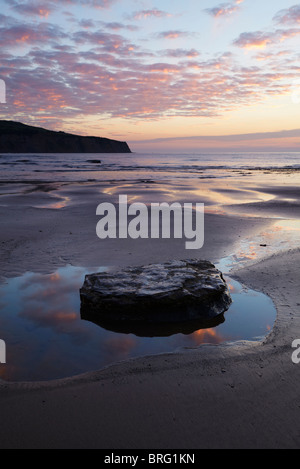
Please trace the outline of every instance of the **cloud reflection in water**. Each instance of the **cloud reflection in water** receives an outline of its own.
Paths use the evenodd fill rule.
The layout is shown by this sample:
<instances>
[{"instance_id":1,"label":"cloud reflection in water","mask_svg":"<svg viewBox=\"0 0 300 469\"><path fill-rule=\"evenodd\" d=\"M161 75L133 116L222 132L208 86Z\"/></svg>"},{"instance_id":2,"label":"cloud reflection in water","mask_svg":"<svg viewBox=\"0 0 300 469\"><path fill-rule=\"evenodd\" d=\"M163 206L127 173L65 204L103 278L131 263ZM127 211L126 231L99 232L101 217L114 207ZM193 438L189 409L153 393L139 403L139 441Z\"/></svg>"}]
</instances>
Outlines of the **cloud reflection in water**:
<instances>
[{"instance_id":1,"label":"cloud reflection in water","mask_svg":"<svg viewBox=\"0 0 300 469\"><path fill-rule=\"evenodd\" d=\"M81 319L79 290L83 283L85 274L102 270L97 267L88 271L83 268L66 266L49 275L45 275L28 272L22 276L9 279L0 286L0 296L1 314L0 318L1 336L7 343L7 364L1 367L0 377L8 381L33 380L44 380L60 378L98 369L117 361L133 357L173 351L182 347L194 347L204 343L218 344L226 341L249 339L265 335L275 320L275 310L270 299L259 293L244 289L241 285L228 278L233 301L232 305L219 325L202 329L186 330L184 334L178 332L152 337L144 337L143 334L137 335L129 331L124 332L109 330L88 321Z\"/></svg>"}]
</instances>

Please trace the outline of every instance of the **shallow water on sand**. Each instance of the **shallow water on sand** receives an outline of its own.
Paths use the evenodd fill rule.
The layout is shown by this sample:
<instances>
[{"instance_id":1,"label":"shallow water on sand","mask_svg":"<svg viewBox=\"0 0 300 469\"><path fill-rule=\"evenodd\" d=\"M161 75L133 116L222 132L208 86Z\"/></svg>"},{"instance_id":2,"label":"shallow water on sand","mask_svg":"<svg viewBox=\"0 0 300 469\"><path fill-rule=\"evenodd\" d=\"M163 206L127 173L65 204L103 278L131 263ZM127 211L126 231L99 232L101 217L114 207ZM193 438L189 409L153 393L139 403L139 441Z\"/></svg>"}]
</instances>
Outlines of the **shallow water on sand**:
<instances>
[{"instance_id":1,"label":"shallow water on sand","mask_svg":"<svg viewBox=\"0 0 300 469\"><path fill-rule=\"evenodd\" d=\"M231 291L233 303L218 325L205 329L198 329L156 337L142 337L132 333L122 333L107 330L93 323L81 319L79 290L87 273L96 272L103 267L95 266L92 270L68 265L46 275L28 272L21 276L7 279L0 286L0 337L5 340L7 349L7 363L0 366L0 378L11 381L33 381L60 378L98 369L119 361L134 357L169 352L188 347L196 347L204 343L217 344L242 340L255 340L264 338L272 328L276 317L276 310L270 298L243 286L231 278L231 271L237 265L241 267L283 250L299 247L300 221L292 215L285 218L274 210L277 195L274 189L280 187L285 201L297 213L299 198L295 192L299 186L300 153L288 154L156 155L0 155L0 205L4 211L15 205L59 210L78 201L77 184L83 187L85 201L96 192L101 196L108 197L111 203L116 202L119 194L127 194L129 201L149 202L205 202L206 213L232 214L273 218L272 226L253 237L237 240L233 254L219 260L217 266L224 274ZM101 158L102 164L91 163L86 160Z\"/></svg>"},{"instance_id":2,"label":"shallow water on sand","mask_svg":"<svg viewBox=\"0 0 300 469\"><path fill-rule=\"evenodd\" d=\"M229 274L232 269L236 266L242 267L258 261L276 254L276 253L290 249L295 249L299 247L300 237L300 220L296 219L278 219L268 228L254 236L240 240L240 241L236 246L235 252L230 255L223 258L216 264L216 267L225 274Z\"/></svg>"},{"instance_id":3,"label":"shallow water on sand","mask_svg":"<svg viewBox=\"0 0 300 469\"><path fill-rule=\"evenodd\" d=\"M1 367L1 378L10 381L34 381L61 378L101 368L118 361L134 357L174 351L179 348L199 346L204 343L217 344L243 339L250 340L261 339L272 329L276 314L275 307L270 299L261 293L248 289L229 277L226 278L231 294L233 303L217 326L206 329L200 329L158 337L148 337L138 336L134 333L119 333L105 329L91 322L81 319L79 290L83 283L86 270L78 267L66 266L48 275L37 274L28 272L22 276L9 279L0 286L1 322L1 330L5 332L7 351L7 364ZM91 271L102 270L98 268Z\"/></svg>"}]
</instances>

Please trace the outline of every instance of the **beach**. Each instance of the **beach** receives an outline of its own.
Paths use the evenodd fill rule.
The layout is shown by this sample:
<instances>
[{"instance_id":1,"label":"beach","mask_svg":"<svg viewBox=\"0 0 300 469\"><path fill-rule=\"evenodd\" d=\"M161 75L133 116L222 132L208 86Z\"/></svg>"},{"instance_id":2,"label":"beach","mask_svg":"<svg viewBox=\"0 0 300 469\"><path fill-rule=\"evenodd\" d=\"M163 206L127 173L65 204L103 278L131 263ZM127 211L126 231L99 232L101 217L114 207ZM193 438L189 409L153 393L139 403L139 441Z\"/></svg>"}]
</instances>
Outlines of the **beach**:
<instances>
[{"instance_id":1,"label":"beach","mask_svg":"<svg viewBox=\"0 0 300 469\"><path fill-rule=\"evenodd\" d=\"M300 86L299 75L300 5L282 0L262 3L242 0L187 2L123 0L46 0L7 0L1 3L0 128L0 449L100 449L100 463L136 466L144 464L202 464L202 449L298 449L300 445L300 274L300 135L299 120Z\"/></svg>"},{"instance_id":2,"label":"beach","mask_svg":"<svg viewBox=\"0 0 300 469\"><path fill-rule=\"evenodd\" d=\"M123 360L102 368L59 379L38 381L21 381L5 380L5 371L0 382L0 448L190 449L219 448L297 448L299 444L299 380L300 366L292 362L292 342L300 337L299 302L299 196L298 171L275 169L249 172L247 168L230 179L221 180L195 179L187 186L182 181L175 186L152 175L145 179L109 181L28 181L1 182L1 281L20 276L27 272L46 274L66 265L81 266L91 269L98 266L108 266L115 269L133 265L143 265L193 257L217 263L237 254L229 275L248 287L268 295L276 307L277 315L275 324L262 340L243 340L219 344L204 344L163 353ZM174 200L206 203L204 247L197 252L187 251L183 240L108 239L103 242L97 239L95 209L99 202L115 200L119 193L128 193L135 200ZM240 254L246 245L248 255Z\"/></svg>"}]
</instances>

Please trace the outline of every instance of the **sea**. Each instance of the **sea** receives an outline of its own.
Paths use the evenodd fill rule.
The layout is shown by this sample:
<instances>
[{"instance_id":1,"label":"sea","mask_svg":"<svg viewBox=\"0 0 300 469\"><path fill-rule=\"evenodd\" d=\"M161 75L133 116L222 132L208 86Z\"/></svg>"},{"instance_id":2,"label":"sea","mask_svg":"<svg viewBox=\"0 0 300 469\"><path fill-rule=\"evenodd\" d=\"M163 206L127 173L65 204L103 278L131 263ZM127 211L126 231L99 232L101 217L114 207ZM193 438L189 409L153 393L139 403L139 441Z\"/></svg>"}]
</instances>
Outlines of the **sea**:
<instances>
[{"instance_id":1,"label":"sea","mask_svg":"<svg viewBox=\"0 0 300 469\"><path fill-rule=\"evenodd\" d=\"M257 171L262 170L269 171L273 170L288 171L300 169L300 152L271 152L261 153L216 153L182 154L151 154L135 153L111 154L0 154L0 182L36 181L47 182L81 182L90 181L94 179L103 181L119 179L134 180L143 177L150 178L155 177L156 180L164 180L171 177L176 178L190 178L194 176L202 178L221 178L233 176L236 171Z\"/></svg>"}]
</instances>

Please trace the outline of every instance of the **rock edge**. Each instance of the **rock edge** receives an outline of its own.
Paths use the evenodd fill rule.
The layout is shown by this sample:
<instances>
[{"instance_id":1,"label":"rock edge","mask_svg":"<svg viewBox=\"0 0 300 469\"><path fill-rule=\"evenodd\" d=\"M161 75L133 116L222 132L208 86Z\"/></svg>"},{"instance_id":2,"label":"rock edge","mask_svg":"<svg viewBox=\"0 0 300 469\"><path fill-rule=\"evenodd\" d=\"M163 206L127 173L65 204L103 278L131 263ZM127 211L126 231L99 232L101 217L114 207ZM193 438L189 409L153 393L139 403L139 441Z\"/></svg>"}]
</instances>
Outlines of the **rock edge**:
<instances>
[{"instance_id":1,"label":"rock edge","mask_svg":"<svg viewBox=\"0 0 300 469\"><path fill-rule=\"evenodd\" d=\"M221 272L212 264L208 261L198 260L188 260L186 261L172 261L162 264L155 264L139 267L130 267L114 272L103 272L86 275L84 283L80 290L81 306L81 315L82 319L116 321L162 323L170 323L188 321L192 321L199 318L208 319L214 318L226 311L232 302L228 288Z\"/></svg>"}]
</instances>

